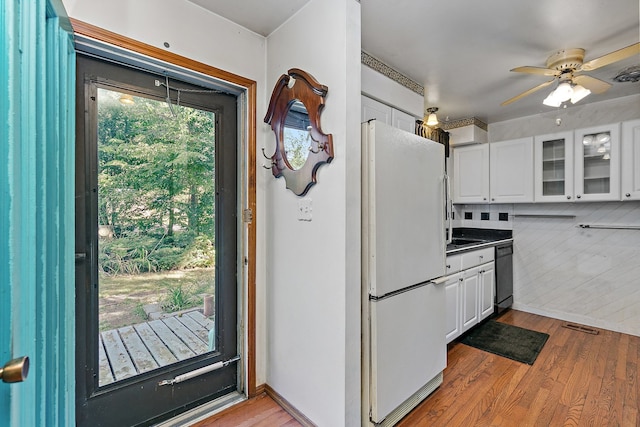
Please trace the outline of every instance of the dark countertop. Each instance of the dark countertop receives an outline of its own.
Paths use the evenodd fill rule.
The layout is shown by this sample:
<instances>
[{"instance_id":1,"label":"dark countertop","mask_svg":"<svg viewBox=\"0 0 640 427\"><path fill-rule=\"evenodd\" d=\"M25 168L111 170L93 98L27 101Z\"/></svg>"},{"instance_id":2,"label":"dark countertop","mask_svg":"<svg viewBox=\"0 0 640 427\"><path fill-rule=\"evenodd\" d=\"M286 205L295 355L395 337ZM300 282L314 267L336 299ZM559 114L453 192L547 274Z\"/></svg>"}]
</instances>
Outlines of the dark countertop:
<instances>
[{"instance_id":1,"label":"dark countertop","mask_svg":"<svg viewBox=\"0 0 640 427\"><path fill-rule=\"evenodd\" d=\"M457 254L488 247L493 247L503 243L509 243L513 242L512 231L510 230L484 229L472 228L453 228L453 237L454 243L448 244L446 252L449 255Z\"/></svg>"}]
</instances>

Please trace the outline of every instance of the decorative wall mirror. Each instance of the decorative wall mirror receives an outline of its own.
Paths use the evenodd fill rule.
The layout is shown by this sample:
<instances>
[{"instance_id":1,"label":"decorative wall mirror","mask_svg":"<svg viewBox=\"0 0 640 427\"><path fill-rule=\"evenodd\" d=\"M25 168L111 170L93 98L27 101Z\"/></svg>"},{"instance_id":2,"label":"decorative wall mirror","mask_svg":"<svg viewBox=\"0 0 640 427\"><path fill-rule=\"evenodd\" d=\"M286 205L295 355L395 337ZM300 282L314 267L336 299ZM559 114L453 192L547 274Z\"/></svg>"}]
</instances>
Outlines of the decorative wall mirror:
<instances>
[{"instance_id":1,"label":"decorative wall mirror","mask_svg":"<svg viewBox=\"0 0 640 427\"><path fill-rule=\"evenodd\" d=\"M324 101L328 88L320 83L312 76L304 71L294 68L281 76L274 88L264 121L272 126L276 139L276 147L273 155L267 158L271 160L271 169L275 177L284 177L287 187L297 195L304 196L316 182L316 171L321 164L330 163L333 158L332 134L323 134L320 123L320 114L324 106Z\"/></svg>"}]
</instances>

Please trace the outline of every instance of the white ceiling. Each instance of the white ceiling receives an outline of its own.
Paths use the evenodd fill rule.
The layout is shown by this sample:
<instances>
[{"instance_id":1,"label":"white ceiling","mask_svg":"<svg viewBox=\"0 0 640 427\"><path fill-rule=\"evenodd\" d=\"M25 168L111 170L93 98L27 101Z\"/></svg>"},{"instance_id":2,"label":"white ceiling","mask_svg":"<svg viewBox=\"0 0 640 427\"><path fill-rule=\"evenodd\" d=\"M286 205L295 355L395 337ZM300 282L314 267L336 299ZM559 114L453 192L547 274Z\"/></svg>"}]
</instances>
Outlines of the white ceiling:
<instances>
[{"instance_id":1,"label":"white ceiling","mask_svg":"<svg viewBox=\"0 0 640 427\"><path fill-rule=\"evenodd\" d=\"M546 0L524 1L502 0L466 1L444 0L361 0L363 50L425 87L426 106L438 106L441 121L448 116L450 120L474 117L489 123L556 110L542 105L542 101L554 86L549 86L507 106L500 106L501 102L550 79L544 76L509 72L514 67L526 65L544 67L548 56L561 49L582 48L586 50L585 62L640 41L640 12L638 0ZM309 0L189 0L262 35L269 34L306 4ZM640 65L640 54L588 73L592 76L615 84L605 94L592 94L576 105L640 93L640 83L618 83L611 80L620 70L633 65Z\"/></svg>"},{"instance_id":2,"label":"white ceiling","mask_svg":"<svg viewBox=\"0 0 640 427\"><path fill-rule=\"evenodd\" d=\"M202 7L263 36L267 36L309 2L311 0L187 0Z\"/></svg>"}]
</instances>

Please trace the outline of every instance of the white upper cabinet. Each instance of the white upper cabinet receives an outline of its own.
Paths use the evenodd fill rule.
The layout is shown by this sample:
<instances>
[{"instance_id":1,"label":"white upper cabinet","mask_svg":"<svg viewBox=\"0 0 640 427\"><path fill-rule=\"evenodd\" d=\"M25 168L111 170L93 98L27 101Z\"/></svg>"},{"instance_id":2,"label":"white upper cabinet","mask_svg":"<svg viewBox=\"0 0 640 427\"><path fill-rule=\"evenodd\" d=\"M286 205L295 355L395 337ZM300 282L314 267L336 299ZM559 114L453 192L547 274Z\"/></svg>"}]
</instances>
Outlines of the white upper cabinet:
<instances>
[{"instance_id":1,"label":"white upper cabinet","mask_svg":"<svg viewBox=\"0 0 640 427\"><path fill-rule=\"evenodd\" d=\"M535 202L558 202L574 200L573 168L574 144L573 132L562 132L538 136L534 137L534 155L535 161L534 178Z\"/></svg>"},{"instance_id":2,"label":"white upper cabinet","mask_svg":"<svg viewBox=\"0 0 640 427\"><path fill-rule=\"evenodd\" d=\"M391 118L392 126L406 131L411 133L415 133L415 125L416 119L412 116L402 111L396 109L392 109Z\"/></svg>"},{"instance_id":3,"label":"white upper cabinet","mask_svg":"<svg viewBox=\"0 0 640 427\"><path fill-rule=\"evenodd\" d=\"M373 119L375 119L389 125L406 131L411 133L415 133L415 117L402 111L363 95L361 95L361 121L364 122Z\"/></svg>"},{"instance_id":4,"label":"white upper cabinet","mask_svg":"<svg viewBox=\"0 0 640 427\"><path fill-rule=\"evenodd\" d=\"M489 203L489 144L477 144L460 147L453 148L453 193L452 197L453 203Z\"/></svg>"},{"instance_id":5,"label":"white upper cabinet","mask_svg":"<svg viewBox=\"0 0 640 427\"><path fill-rule=\"evenodd\" d=\"M364 122L374 119L383 122L388 125L392 125L392 107L389 106L368 97L361 95L361 121Z\"/></svg>"},{"instance_id":6,"label":"white upper cabinet","mask_svg":"<svg viewBox=\"0 0 640 427\"><path fill-rule=\"evenodd\" d=\"M576 130L574 137L575 157L574 161L575 173L574 189L576 201L597 201L620 200L620 151L619 124L586 128Z\"/></svg>"},{"instance_id":7,"label":"white upper cabinet","mask_svg":"<svg viewBox=\"0 0 640 427\"><path fill-rule=\"evenodd\" d=\"M640 200L640 119L622 123L622 153L621 176L622 200Z\"/></svg>"},{"instance_id":8,"label":"white upper cabinet","mask_svg":"<svg viewBox=\"0 0 640 427\"><path fill-rule=\"evenodd\" d=\"M533 139L529 137L507 141L490 143L490 194L492 203L518 203L533 202L534 187L533 182Z\"/></svg>"}]
</instances>

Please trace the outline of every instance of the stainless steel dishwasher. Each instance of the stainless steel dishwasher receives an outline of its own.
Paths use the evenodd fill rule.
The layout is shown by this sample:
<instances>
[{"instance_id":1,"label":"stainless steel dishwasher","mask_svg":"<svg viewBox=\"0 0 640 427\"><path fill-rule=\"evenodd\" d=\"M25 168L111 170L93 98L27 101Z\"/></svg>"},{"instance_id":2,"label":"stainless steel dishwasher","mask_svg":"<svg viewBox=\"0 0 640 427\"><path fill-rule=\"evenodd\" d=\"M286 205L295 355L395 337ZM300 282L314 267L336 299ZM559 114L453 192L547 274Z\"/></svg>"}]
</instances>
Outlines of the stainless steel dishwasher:
<instances>
[{"instance_id":1,"label":"stainless steel dishwasher","mask_svg":"<svg viewBox=\"0 0 640 427\"><path fill-rule=\"evenodd\" d=\"M513 266L512 262L513 250L513 242L500 244L495 247L495 267L496 281L495 314L500 313L511 307L513 300Z\"/></svg>"}]
</instances>

